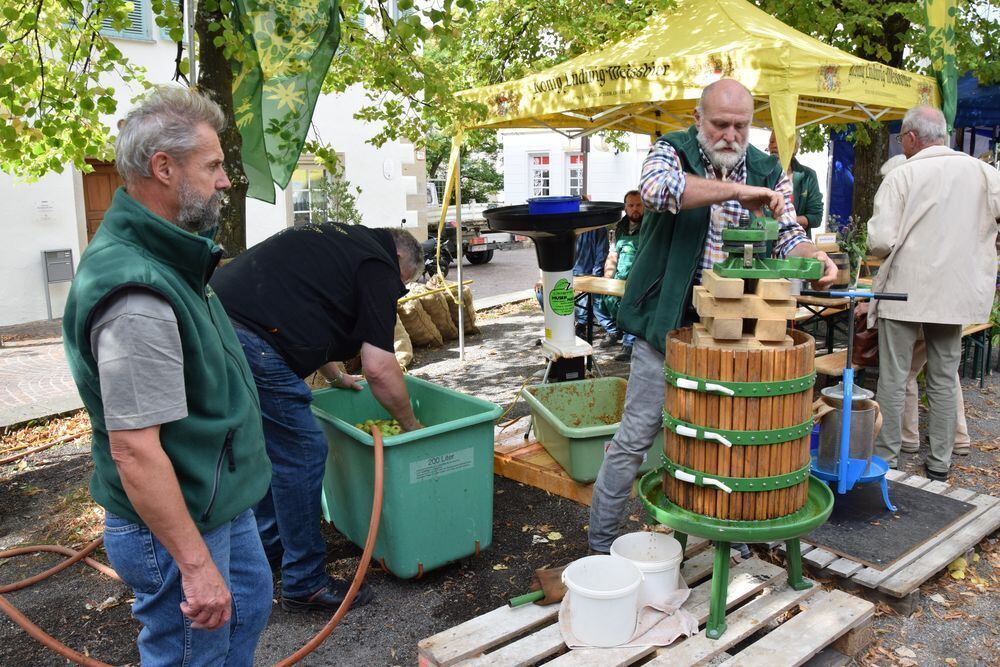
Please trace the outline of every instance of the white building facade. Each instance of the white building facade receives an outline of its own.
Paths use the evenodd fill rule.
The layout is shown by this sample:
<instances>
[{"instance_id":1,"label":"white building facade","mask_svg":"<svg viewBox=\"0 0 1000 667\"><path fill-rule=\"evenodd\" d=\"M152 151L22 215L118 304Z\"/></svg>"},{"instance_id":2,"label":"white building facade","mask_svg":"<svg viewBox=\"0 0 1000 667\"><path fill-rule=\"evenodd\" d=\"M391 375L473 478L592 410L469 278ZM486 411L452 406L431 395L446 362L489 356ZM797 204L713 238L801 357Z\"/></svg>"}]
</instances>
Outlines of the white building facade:
<instances>
[{"instance_id":1,"label":"white building facade","mask_svg":"<svg viewBox=\"0 0 1000 667\"><path fill-rule=\"evenodd\" d=\"M8 215L0 230L0 327L33 321L61 315L69 287L69 282L48 284L43 259L45 252L70 250L74 268L96 229L119 181L112 165L94 163L94 173L83 174L69 166L62 174L51 174L29 184L0 172L0 198ZM342 161L347 182L362 189L357 204L364 225L374 227L403 226L420 239L425 234L426 178L422 152L405 142L388 142L379 149L365 142L380 128L355 120L353 116L368 100L362 87L355 87L340 95L322 96L317 103L313 121L321 138L335 149ZM275 205L248 199L246 239L248 247L291 225L311 220L315 195L311 186L327 175L307 156L303 156L288 188L276 192ZM165 84L172 79L176 46L153 22L149 0L134 0L131 28L125 34L114 34L116 44L130 61L146 69L148 81ZM105 120L112 129L131 107L131 101L142 89L119 80L107 82L115 88L118 107L116 115Z\"/></svg>"},{"instance_id":2,"label":"white building facade","mask_svg":"<svg viewBox=\"0 0 1000 667\"><path fill-rule=\"evenodd\" d=\"M548 129L501 130L504 180L503 201L507 204L524 203L529 197L589 194L594 201L621 201L627 191L638 188L642 164L651 146L651 139L646 135L624 134L627 151L620 151L598 136L591 137L589 149L584 155L580 139L571 139ZM827 151L813 153L801 153L796 157L802 164L815 170L824 199L827 204L829 160ZM753 128L750 137L751 144L766 152L769 137L769 130ZM586 188L583 182L586 161Z\"/></svg>"}]
</instances>

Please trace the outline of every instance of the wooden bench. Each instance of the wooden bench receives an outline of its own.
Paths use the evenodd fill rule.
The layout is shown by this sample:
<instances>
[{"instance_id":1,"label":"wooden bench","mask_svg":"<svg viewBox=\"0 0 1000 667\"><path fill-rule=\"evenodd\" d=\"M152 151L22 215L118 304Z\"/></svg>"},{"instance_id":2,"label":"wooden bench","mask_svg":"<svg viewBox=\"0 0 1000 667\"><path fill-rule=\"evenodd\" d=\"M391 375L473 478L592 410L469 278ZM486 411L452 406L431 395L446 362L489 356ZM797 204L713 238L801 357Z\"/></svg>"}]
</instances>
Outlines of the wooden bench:
<instances>
[{"instance_id":1,"label":"wooden bench","mask_svg":"<svg viewBox=\"0 0 1000 667\"><path fill-rule=\"evenodd\" d=\"M990 363L992 352L992 342L991 331L994 326L990 323L966 325L962 332L962 354L960 362L960 374L965 377L967 361L971 361L970 376L974 379L978 376L981 388L985 387L985 376L991 372Z\"/></svg>"}]
</instances>

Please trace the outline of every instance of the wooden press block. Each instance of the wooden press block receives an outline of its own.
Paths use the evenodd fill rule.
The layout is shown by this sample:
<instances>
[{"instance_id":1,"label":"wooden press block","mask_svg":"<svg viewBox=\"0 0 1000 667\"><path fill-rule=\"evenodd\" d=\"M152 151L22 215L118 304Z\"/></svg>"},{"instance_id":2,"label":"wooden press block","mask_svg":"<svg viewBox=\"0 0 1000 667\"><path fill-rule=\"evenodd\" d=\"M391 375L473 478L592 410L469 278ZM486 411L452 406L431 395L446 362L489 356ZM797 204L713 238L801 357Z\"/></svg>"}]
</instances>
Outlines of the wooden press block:
<instances>
[{"instance_id":1,"label":"wooden press block","mask_svg":"<svg viewBox=\"0 0 1000 667\"><path fill-rule=\"evenodd\" d=\"M702 277L702 285L713 295L719 298L740 298L744 293L744 280L739 278L724 278L717 275L712 269L703 271Z\"/></svg>"},{"instance_id":2,"label":"wooden press block","mask_svg":"<svg viewBox=\"0 0 1000 667\"><path fill-rule=\"evenodd\" d=\"M711 336L716 339L727 340L738 340L742 337L743 331L743 318L702 318L702 322Z\"/></svg>"},{"instance_id":3,"label":"wooden press block","mask_svg":"<svg viewBox=\"0 0 1000 667\"><path fill-rule=\"evenodd\" d=\"M757 340L774 342L779 341L783 341L786 335L787 322L783 319L777 320L772 320L758 319L755 325L754 335Z\"/></svg>"},{"instance_id":4,"label":"wooden press block","mask_svg":"<svg viewBox=\"0 0 1000 667\"><path fill-rule=\"evenodd\" d=\"M785 279L758 279L755 294L765 300L786 300L792 298L791 291L791 282Z\"/></svg>"},{"instance_id":5,"label":"wooden press block","mask_svg":"<svg viewBox=\"0 0 1000 667\"><path fill-rule=\"evenodd\" d=\"M760 341L750 334L742 334L742 338L735 340L722 340L714 338L703 324L693 324L692 345L696 347L712 347L726 349L754 349L771 348L792 347L794 342L791 336L786 335L783 340L774 342Z\"/></svg>"},{"instance_id":6,"label":"wooden press block","mask_svg":"<svg viewBox=\"0 0 1000 667\"><path fill-rule=\"evenodd\" d=\"M718 298L708 292L704 287L695 287L693 302L699 316L704 317L733 319L738 317L742 318L774 320L783 319L792 319L796 316L797 305L795 299L766 300L756 295L744 295L738 299L724 299Z\"/></svg>"}]
</instances>

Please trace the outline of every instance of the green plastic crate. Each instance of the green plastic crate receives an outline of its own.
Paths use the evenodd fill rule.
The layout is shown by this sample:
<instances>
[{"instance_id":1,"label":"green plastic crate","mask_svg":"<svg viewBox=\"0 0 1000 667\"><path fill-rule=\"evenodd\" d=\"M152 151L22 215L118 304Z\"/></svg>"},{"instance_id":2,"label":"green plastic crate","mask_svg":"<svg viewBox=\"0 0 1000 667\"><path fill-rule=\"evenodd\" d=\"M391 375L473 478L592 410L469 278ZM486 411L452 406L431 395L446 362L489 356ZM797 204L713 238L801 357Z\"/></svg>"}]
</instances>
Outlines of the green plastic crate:
<instances>
[{"instance_id":1,"label":"green plastic crate","mask_svg":"<svg viewBox=\"0 0 1000 667\"><path fill-rule=\"evenodd\" d=\"M405 380L415 414L425 429L384 438L384 485L381 521L373 557L399 578L411 578L489 547L492 541L494 420L501 414L500 406L406 375ZM362 547L367 537L373 499L374 471L374 438L352 425L370 419L391 419L366 385L362 391L328 389L315 392L312 406L329 444L322 498L324 517L355 544Z\"/></svg>"},{"instance_id":2,"label":"green plastic crate","mask_svg":"<svg viewBox=\"0 0 1000 667\"><path fill-rule=\"evenodd\" d=\"M627 381L616 376L530 386L521 393L530 406L537 440L574 480L585 483L594 482L604 457L605 445L611 440L618 428L623 410ZM654 468L663 447L663 434L660 430L638 472L642 474Z\"/></svg>"}]
</instances>

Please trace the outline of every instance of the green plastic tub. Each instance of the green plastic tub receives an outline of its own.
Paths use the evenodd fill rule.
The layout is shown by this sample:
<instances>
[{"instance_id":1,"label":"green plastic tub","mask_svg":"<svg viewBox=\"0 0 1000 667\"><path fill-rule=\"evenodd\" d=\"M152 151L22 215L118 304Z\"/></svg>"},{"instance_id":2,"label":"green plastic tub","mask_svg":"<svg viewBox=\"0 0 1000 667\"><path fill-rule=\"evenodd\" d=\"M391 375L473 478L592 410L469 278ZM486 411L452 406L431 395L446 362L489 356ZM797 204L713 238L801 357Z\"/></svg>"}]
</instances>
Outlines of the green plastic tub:
<instances>
[{"instance_id":1,"label":"green plastic tub","mask_svg":"<svg viewBox=\"0 0 1000 667\"><path fill-rule=\"evenodd\" d=\"M406 375L405 380L415 414L425 429L384 438L384 485L381 521L373 557L399 578L410 578L488 548L492 542L494 422L501 412L500 406ZM373 500L374 470L374 442L372 436L354 427L354 423L391 418L366 385L362 391L327 389L315 392L312 406L329 444L322 498L324 517L357 546L363 546L367 536Z\"/></svg>"},{"instance_id":2,"label":"green plastic tub","mask_svg":"<svg viewBox=\"0 0 1000 667\"><path fill-rule=\"evenodd\" d=\"M604 377L594 379L529 386L522 391L522 395L530 406L537 440L574 480L585 483L593 482L596 478L603 460L606 444L611 440L618 428L623 410L627 380L616 377ZM653 469L659 460L658 453L663 451L663 435L661 430L653 442L639 470L641 474Z\"/></svg>"}]
</instances>

